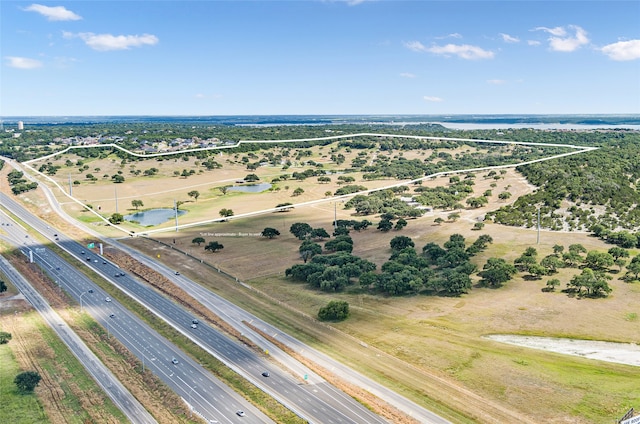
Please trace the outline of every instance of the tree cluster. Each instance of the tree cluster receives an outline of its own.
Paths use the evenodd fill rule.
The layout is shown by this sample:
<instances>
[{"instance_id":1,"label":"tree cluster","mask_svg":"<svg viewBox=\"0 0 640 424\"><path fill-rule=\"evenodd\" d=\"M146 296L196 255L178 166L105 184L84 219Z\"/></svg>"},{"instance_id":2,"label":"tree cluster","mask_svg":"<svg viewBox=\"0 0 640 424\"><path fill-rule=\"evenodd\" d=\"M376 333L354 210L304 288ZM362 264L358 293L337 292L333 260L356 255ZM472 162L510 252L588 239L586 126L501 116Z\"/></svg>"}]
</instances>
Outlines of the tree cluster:
<instances>
[{"instance_id":1,"label":"tree cluster","mask_svg":"<svg viewBox=\"0 0 640 424\"><path fill-rule=\"evenodd\" d=\"M631 247L634 237L637 248L640 225L640 193L636 188L640 182L640 172L636 160L640 144L640 134L629 132L595 132L582 134L552 133L564 142L598 146L597 150L547 161L535 163L516 168L532 183L540 188L533 193L519 198L515 203L488 214L496 222L507 225L532 227L537 224L537 208L541 209L541 226L554 230L566 228L580 230L590 230L599 237L623 247ZM560 210L563 200L571 205L565 212ZM616 234L618 228L623 228L627 233ZM532 133L537 138L543 139L544 134Z\"/></svg>"},{"instance_id":2,"label":"tree cluster","mask_svg":"<svg viewBox=\"0 0 640 424\"><path fill-rule=\"evenodd\" d=\"M38 184L37 182L29 182L24 178L24 173L20 171L16 170L11 170L7 175L7 179L13 193L17 195L37 188Z\"/></svg>"},{"instance_id":3,"label":"tree cluster","mask_svg":"<svg viewBox=\"0 0 640 424\"><path fill-rule=\"evenodd\" d=\"M432 294L441 294L457 296L467 292L471 287L471 280L470 275L476 270L476 266L470 261L471 257L485 249L493 240L489 235L483 235L466 248L465 238L459 234L453 234L442 247L432 242L426 244L422 249L422 255L418 256L409 242L402 236L397 237L392 240L392 248L394 252L388 261L382 267L383 272L381 281L378 281L378 290L393 294L416 293L422 290ZM405 281L398 281L393 275L396 271L402 271ZM407 281L408 275L420 276L422 274L422 281L416 278ZM404 242L408 245L399 251L398 248L404 246ZM405 290L399 291L399 287Z\"/></svg>"},{"instance_id":4,"label":"tree cluster","mask_svg":"<svg viewBox=\"0 0 640 424\"><path fill-rule=\"evenodd\" d=\"M318 316L319 320L324 321L342 321L349 317L349 306L348 302L344 301L330 301L328 304L320 308L318 312Z\"/></svg>"}]
</instances>

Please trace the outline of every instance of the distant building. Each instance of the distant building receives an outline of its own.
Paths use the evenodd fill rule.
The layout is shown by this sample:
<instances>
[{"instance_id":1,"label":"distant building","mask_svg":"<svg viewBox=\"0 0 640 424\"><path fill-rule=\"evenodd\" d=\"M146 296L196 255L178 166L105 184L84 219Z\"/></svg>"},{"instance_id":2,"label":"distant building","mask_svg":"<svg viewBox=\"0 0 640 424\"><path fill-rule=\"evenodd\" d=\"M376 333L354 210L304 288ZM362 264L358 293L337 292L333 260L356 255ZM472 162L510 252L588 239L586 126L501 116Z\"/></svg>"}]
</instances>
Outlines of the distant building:
<instances>
[{"instance_id":1,"label":"distant building","mask_svg":"<svg viewBox=\"0 0 640 424\"><path fill-rule=\"evenodd\" d=\"M23 121L19 121L17 122L18 130L22 131L23 129L24 131L24 125Z\"/></svg>"}]
</instances>

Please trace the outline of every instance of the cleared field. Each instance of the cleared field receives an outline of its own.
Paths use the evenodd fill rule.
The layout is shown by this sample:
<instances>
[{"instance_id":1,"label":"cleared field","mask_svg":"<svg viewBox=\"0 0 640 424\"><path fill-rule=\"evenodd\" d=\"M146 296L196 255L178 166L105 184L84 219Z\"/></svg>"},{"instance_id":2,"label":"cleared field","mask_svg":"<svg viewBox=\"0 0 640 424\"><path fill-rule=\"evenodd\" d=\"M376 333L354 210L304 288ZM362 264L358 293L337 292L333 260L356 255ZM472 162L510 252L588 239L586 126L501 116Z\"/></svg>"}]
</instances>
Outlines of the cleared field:
<instances>
[{"instance_id":1,"label":"cleared field","mask_svg":"<svg viewBox=\"0 0 640 424\"><path fill-rule=\"evenodd\" d=\"M640 407L639 368L588 360L496 343L481 337L488 334L507 333L567 337L639 343L640 331L637 320L640 286L612 279L613 292L607 299L578 299L561 292L542 293L547 279L528 281L518 276L500 289L474 287L470 293L459 298L416 296L393 298L368 293L354 287L340 293L319 293L284 278L285 269L301 261L298 254L299 241L288 232L294 222L305 222L330 232L335 213L338 219L362 219L330 202L286 211L153 235L175 249L140 239L130 239L130 243L228 298L418 402L458 422L518 422L589 423L609 422L632 406ZM451 211L436 211L412 221L401 232L382 233L373 229L352 233L355 254L381 265L390 256L389 241L396 235L411 236L419 251L427 242L444 243L452 233L462 234L470 244L481 234L490 234L494 244L473 260L480 268L490 256L512 261L528 247L536 247L539 259L552 252L553 246L580 243L588 250L606 250L611 246L585 234L542 231L539 245L535 230L512 228L487 223L481 232L471 230L478 218L506 203L496 197L503 189L512 193L511 201L533 189L515 171L508 171L500 181L477 177L473 195L492 189L489 205L478 209L462 209L459 221L434 225L435 217L446 218ZM170 166L148 186L138 179L117 185L120 207L127 207L131 199L142 199L146 207L170 206L176 196L187 202L182 207L190 212L180 222L217 217L220 208L231 208L236 214L273 207L277 204L322 198L325 191L336 191L337 183L319 184L314 180L278 182L282 190L255 194L222 194L215 186L229 184L251 172L226 162L223 170L199 173L185 179L171 176ZM347 321L333 325L339 332L304 317L315 316L319 307L334 299L347 300L353 313ZM74 193L110 214L114 210L114 184L104 183ZM259 290L250 293L186 256L183 252L224 269ZM191 242L197 236L224 244L224 249L212 254ZM257 235L266 227L278 228L282 236L270 241ZM576 270L562 268L557 276L564 287ZM265 181L281 172L267 167L256 171ZM188 198L186 192L196 189L203 193L197 201ZM87 214L75 206L66 208L74 216ZM299 186L305 191L300 197L291 197L291 191ZM117 234L101 224L93 227L109 235ZM424 186L447 183L445 179L424 182ZM187 165L180 161L172 165L176 171ZM40 202L35 195L25 194L35 205ZM137 232L144 232L145 228L129 225ZM374 181L383 186L397 181ZM359 176L355 175L357 184L364 184Z\"/></svg>"}]
</instances>

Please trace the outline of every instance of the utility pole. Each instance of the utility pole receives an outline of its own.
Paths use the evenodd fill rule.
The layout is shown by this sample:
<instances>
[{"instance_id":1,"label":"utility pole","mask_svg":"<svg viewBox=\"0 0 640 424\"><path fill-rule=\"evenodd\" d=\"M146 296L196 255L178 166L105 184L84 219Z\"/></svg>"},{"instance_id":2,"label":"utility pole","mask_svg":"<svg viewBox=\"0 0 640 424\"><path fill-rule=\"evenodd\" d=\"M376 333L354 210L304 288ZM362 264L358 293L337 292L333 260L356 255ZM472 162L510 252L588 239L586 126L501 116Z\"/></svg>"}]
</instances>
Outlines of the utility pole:
<instances>
[{"instance_id":1,"label":"utility pole","mask_svg":"<svg viewBox=\"0 0 640 424\"><path fill-rule=\"evenodd\" d=\"M175 231L178 232L178 216L177 203L175 199L174 200L174 204L175 222Z\"/></svg>"},{"instance_id":2,"label":"utility pole","mask_svg":"<svg viewBox=\"0 0 640 424\"><path fill-rule=\"evenodd\" d=\"M537 244L539 244L540 240L540 209L538 206L537 213Z\"/></svg>"}]
</instances>

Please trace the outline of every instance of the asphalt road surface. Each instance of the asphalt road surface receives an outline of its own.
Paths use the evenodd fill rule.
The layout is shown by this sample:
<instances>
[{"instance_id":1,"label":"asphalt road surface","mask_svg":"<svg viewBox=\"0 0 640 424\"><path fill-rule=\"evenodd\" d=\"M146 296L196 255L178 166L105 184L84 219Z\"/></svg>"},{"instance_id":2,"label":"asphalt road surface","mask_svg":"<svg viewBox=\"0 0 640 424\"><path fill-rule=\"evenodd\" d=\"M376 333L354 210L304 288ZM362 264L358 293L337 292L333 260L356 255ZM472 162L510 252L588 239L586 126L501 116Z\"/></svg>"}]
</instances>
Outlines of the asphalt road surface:
<instances>
[{"instance_id":1,"label":"asphalt road surface","mask_svg":"<svg viewBox=\"0 0 640 424\"><path fill-rule=\"evenodd\" d=\"M53 329L99 385L115 404L127 417L134 424L158 423L137 400L117 379L110 371L66 323L50 306L46 301L10 263L0 256L0 268L3 272L42 316L47 324Z\"/></svg>"},{"instance_id":2,"label":"asphalt road surface","mask_svg":"<svg viewBox=\"0 0 640 424\"><path fill-rule=\"evenodd\" d=\"M58 244L93 268L166 321L260 388L271 395L297 414L310 422L325 423L385 423L386 421L365 408L359 403L328 383L244 325L241 321L255 321L257 326L265 328L297 345L296 350L312 356L316 362L338 373L343 377L358 384L422 422L429 423L446 423L447 421L390 390L364 377L338 362L334 361L252 316L236 306L222 300L201 287L181 276L173 276L193 296L255 341L292 372L285 371L263 356L257 354L243 345L203 323L198 324L196 329L191 328L192 314L128 275L120 275L121 270L95 253L58 233L51 234L53 229L40 227L27 211L22 218ZM143 260L156 269L165 268L148 258ZM143 351L130 348L132 352L145 361ZM263 371L269 371L269 377L261 377ZM174 271L164 270L170 275ZM22 209L16 204L13 208ZM48 263L44 266L55 267Z\"/></svg>"},{"instance_id":3,"label":"asphalt road surface","mask_svg":"<svg viewBox=\"0 0 640 424\"><path fill-rule=\"evenodd\" d=\"M197 415L209 422L232 423L271 423L270 419L250 403L215 377L174 345L165 339L103 291L85 275L32 237L26 236L19 247L26 256L42 267L60 287L80 302L82 308L94 317L107 331L109 335L115 337L143 362L144 366L155 374L184 399L190 407L192 414ZM32 216L11 199L1 196L2 204L42 234L55 240L61 245L75 248L69 251L84 259L83 263L100 271L100 267L108 267L115 279L115 270L122 271L114 265L91 253L91 262L81 253L83 249L59 232L40 220ZM20 226L15 222L10 222L5 231L15 232ZM134 281L126 275L118 279ZM237 415L237 411L244 411L244 416ZM171 362L175 358L177 363Z\"/></svg>"}]
</instances>

